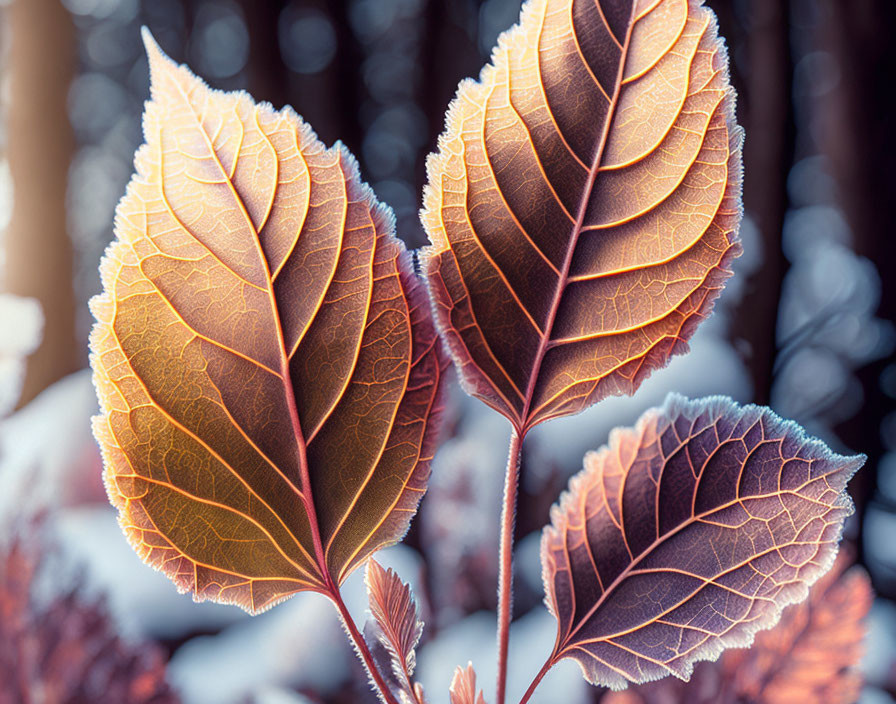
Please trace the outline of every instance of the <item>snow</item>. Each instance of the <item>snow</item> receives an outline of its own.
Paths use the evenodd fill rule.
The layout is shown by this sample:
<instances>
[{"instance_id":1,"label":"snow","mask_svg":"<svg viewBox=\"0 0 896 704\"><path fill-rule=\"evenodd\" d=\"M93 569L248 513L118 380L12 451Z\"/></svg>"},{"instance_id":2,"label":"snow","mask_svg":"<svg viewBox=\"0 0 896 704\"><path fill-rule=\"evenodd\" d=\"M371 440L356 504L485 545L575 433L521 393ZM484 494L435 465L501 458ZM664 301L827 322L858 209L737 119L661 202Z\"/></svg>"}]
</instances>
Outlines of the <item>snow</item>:
<instances>
[{"instance_id":1,"label":"snow","mask_svg":"<svg viewBox=\"0 0 896 704\"><path fill-rule=\"evenodd\" d=\"M242 702L256 691L272 685L283 687L307 687L323 694L331 692L350 676L354 654L348 647L334 608L323 596L310 593L302 593L258 616L240 621L214 636L203 636L192 639L176 652L169 665L169 680L180 693L185 704L234 704Z\"/></svg>"},{"instance_id":2,"label":"snow","mask_svg":"<svg viewBox=\"0 0 896 704\"><path fill-rule=\"evenodd\" d=\"M449 704L448 690L455 668L472 662L477 675L477 686L483 689L487 701L493 701L497 669L496 664L495 614L488 612L478 612L441 631L437 640L429 642L421 649L418 659L418 674L431 704ZM507 701L518 701L549 655L556 636L556 622L545 609L538 608L513 622L510 637L507 694ZM584 704L589 701L592 688L582 677L580 668L572 661L564 661L555 666L544 679L531 699L532 704Z\"/></svg>"},{"instance_id":3,"label":"snow","mask_svg":"<svg viewBox=\"0 0 896 704\"><path fill-rule=\"evenodd\" d=\"M24 374L26 357L36 349L42 336L43 317L39 303L35 299L23 298L9 294L0 294L0 369L0 418L9 413L18 401Z\"/></svg>"}]
</instances>

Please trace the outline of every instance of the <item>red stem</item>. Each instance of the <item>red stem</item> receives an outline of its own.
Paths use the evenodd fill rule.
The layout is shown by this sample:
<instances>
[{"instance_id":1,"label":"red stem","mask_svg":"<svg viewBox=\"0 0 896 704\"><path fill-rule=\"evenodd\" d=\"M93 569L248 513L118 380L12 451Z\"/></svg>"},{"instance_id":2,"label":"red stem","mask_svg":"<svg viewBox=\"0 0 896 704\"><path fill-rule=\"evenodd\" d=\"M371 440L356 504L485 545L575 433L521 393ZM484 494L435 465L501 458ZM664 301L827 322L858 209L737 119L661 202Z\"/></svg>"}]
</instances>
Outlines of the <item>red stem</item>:
<instances>
[{"instance_id":1,"label":"red stem","mask_svg":"<svg viewBox=\"0 0 896 704\"><path fill-rule=\"evenodd\" d=\"M553 657L550 657L545 663L532 682L520 701L519 704L526 704L543 678L550 669L553 664Z\"/></svg>"},{"instance_id":2,"label":"red stem","mask_svg":"<svg viewBox=\"0 0 896 704\"><path fill-rule=\"evenodd\" d=\"M496 704L504 704L506 687L509 634L512 611L513 557L513 543L520 462L523 436L515 427L511 434L508 461L505 478L504 497L501 522L498 609L498 666Z\"/></svg>"},{"instance_id":3,"label":"red stem","mask_svg":"<svg viewBox=\"0 0 896 704\"><path fill-rule=\"evenodd\" d=\"M16 637L17 644L16 648L18 652L18 676L21 700L22 704L31 704L31 689L30 685L32 678L30 674L32 670L32 663L30 658L26 657L24 643L25 635L23 632L20 637Z\"/></svg>"},{"instance_id":4,"label":"red stem","mask_svg":"<svg viewBox=\"0 0 896 704\"><path fill-rule=\"evenodd\" d=\"M316 509L313 499L306 445L295 400L288 358L283 343L283 336L280 332L282 364L281 371L289 413L297 443L297 453L302 491L302 500L309 519L312 540L318 567L325 582L326 594L336 606L346 630L354 644L356 652L379 690L381 697L386 704L398 704L390 689L377 668L372 655L363 637L343 601L338 583L332 577L327 560L320 532Z\"/></svg>"},{"instance_id":5,"label":"red stem","mask_svg":"<svg viewBox=\"0 0 896 704\"><path fill-rule=\"evenodd\" d=\"M559 310L561 295L567 284L573 256L578 240L581 235L590 199L599 170L622 87L623 74L631 38L637 4L633 3L617 73L614 91L594 156L560 273L545 328L537 349L525 396L525 403L521 416L521 432L514 429L510 445L510 456L505 482L504 508L502 517L500 569L499 577L498 664L497 699L495 704L504 704L506 687L507 651L512 599L512 549L520 453L522 438L531 427L531 407L541 366L550 345L550 336ZM526 701L552 663L550 659L535 680L521 703Z\"/></svg>"},{"instance_id":6,"label":"red stem","mask_svg":"<svg viewBox=\"0 0 896 704\"><path fill-rule=\"evenodd\" d=\"M307 448L295 399L295 394L284 339L275 301L271 292L271 304L278 327L281 357L281 374L290 418L297 444L297 458L299 466L302 491L301 499L309 519L310 530L317 564L325 583L325 593L335 605L341 617L345 628L354 644L357 653L380 692L382 699L387 704L398 704L376 666L372 655L363 637L343 601L338 584L331 575L322 540L313 497L307 455Z\"/></svg>"},{"instance_id":7,"label":"red stem","mask_svg":"<svg viewBox=\"0 0 896 704\"><path fill-rule=\"evenodd\" d=\"M332 584L328 595L336 607L344 625L354 644L359 657L365 666L370 676L378 688L383 699L388 704L398 704L390 689L377 668L371 652L345 604L337 585Z\"/></svg>"}]
</instances>

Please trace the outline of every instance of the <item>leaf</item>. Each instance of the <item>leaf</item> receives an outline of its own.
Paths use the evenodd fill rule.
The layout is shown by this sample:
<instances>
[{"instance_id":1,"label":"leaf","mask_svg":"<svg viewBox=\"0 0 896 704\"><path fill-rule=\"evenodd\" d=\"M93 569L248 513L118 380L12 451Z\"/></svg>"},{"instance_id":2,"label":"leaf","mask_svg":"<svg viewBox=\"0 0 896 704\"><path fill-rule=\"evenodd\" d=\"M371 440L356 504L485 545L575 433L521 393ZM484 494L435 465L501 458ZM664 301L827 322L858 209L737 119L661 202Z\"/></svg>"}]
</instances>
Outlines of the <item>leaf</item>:
<instances>
[{"instance_id":1,"label":"leaf","mask_svg":"<svg viewBox=\"0 0 896 704\"><path fill-rule=\"evenodd\" d=\"M371 558L367 563L366 583L372 620L368 621L365 627L365 639L374 651L373 646L378 642L387 650L389 662L379 668L381 673L392 672L397 691L404 695L409 702L417 702L417 694L412 677L416 664L415 650L423 633L423 624L419 618L417 605L409 585L405 584L392 569L386 570Z\"/></svg>"},{"instance_id":2,"label":"leaf","mask_svg":"<svg viewBox=\"0 0 896 704\"><path fill-rule=\"evenodd\" d=\"M88 601L82 596L85 586L81 577L61 587L56 546L48 542L38 521L33 521L0 544L0 659L0 702L7 704L22 702L89 702L97 704L176 704L179 700L165 681L166 673L161 652L150 643L126 643L120 637L103 601L95 597Z\"/></svg>"},{"instance_id":3,"label":"leaf","mask_svg":"<svg viewBox=\"0 0 896 704\"><path fill-rule=\"evenodd\" d=\"M698 322L706 317L730 272L725 268L740 251L736 233L740 218L741 130L735 125L725 50L717 38L714 15L695 0L528 0L518 25L502 36L478 83L463 81L449 111L437 154L429 158L423 219L432 244L422 259L437 319L467 390L506 416L522 432L549 418L575 413L611 394L631 394L649 373L683 351Z\"/></svg>"},{"instance_id":4,"label":"leaf","mask_svg":"<svg viewBox=\"0 0 896 704\"><path fill-rule=\"evenodd\" d=\"M844 573L850 559L842 549L834 566L811 588L808 600L786 608L777 626L770 630L758 633L750 650L728 650L716 663L699 663L689 684L668 678L606 695L606 704L735 704L748 701L758 704L789 704L800 700L820 704L851 704L859 699L863 679L858 669L865 632L865 622L873 597L867 574L858 566Z\"/></svg>"},{"instance_id":5,"label":"leaf","mask_svg":"<svg viewBox=\"0 0 896 704\"><path fill-rule=\"evenodd\" d=\"M862 677L858 665L863 653L865 622L873 600L873 595L867 574L858 566L843 573L850 560L842 551L835 565L811 590L807 601L787 609L775 629L758 634L751 650L737 650L726 653L722 663L726 681L731 681L740 701L755 701L764 704L786 704L802 700L822 704L851 704L859 699L862 687Z\"/></svg>"},{"instance_id":6,"label":"leaf","mask_svg":"<svg viewBox=\"0 0 896 704\"><path fill-rule=\"evenodd\" d=\"M95 434L104 452L106 485L128 538L141 557L198 598L232 603L256 613L302 589L328 593L377 549L401 539L425 489L440 415L439 394L444 363L408 254L393 234L393 218L359 179L355 162L341 145L327 150L294 112L254 104L247 94L216 92L166 57L147 33L153 92L143 121L147 143L137 152L135 174L117 211L116 235L101 267L104 292L93 301L92 366L103 413L95 421Z\"/></svg>"},{"instance_id":7,"label":"leaf","mask_svg":"<svg viewBox=\"0 0 896 704\"><path fill-rule=\"evenodd\" d=\"M449 692L451 704L486 704L482 691L480 689L477 696L476 681L476 675L471 662L465 668L457 667L451 683Z\"/></svg>"},{"instance_id":8,"label":"leaf","mask_svg":"<svg viewBox=\"0 0 896 704\"><path fill-rule=\"evenodd\" d=\"M570 481L570 489L552 510L552 524L544 530L542 560L548 605L558 622L558 637L550 662L566 658L577 660L589 682L619 688L672 674L687 680L696 661L715 658L724 648L748 646L755 632L773 626L784 606L805 599L808 587L828 569L852 504L843 487L864 461L864 456L846 457L834 454L822 442L811 439L794 423L782 420L766 408L739 405L721 396L693 402L672 394L662 408L647 410L634 429L614 430L608 446L585 457L585 469Z\"/></svg>"}]
</instances>

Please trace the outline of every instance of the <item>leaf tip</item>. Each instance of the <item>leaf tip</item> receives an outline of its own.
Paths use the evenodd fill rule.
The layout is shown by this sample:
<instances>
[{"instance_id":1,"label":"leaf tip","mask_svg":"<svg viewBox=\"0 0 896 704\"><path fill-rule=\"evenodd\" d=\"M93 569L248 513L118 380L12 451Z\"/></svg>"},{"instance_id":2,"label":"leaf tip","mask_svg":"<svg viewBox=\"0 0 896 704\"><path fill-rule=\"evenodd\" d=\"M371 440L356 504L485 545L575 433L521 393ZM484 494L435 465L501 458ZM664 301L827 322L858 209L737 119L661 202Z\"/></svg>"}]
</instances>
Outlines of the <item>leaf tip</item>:
<instances>
[{"instance_id":1,"label":"leaf tip","mask_svg":"<svg viewBox=\"0 0 896 704\"><path fill-rule=\"evenodd\" d=\"M369 594L386 576L386 570L372 557L367 560L364 577L365 584Z\"/></svg>"},{"instance_id":2,"label":"leaf tip","mask_svg":"<svg viewBox=\"0 0 896 704\"><path fill-rule=\"evenodd\" d=\"M481 689L477 692L476 685L477 678L471 661L468 661L466 668L459 666L456 669L449 689L449 693L451 704L485 704L484 696Z\"/></svg>"},{"instance_id":3,"label":"leaf tip","mask_svg":"<svg viewBox=\"0 0 896 704\"><path fill-rule=\"evenodd\" d=\"M150 30L145 24L141 28L141 37L143 42L149 65L151 85L155 85L158 72L166 66L170 68L175 68L176 64L164 51L160 46Z\"/></svg>"},{"instance_id":4,"label":"leaf tip","mask_svg":"<svg viewBox=\"0 0 896 704\"><path fill-rule=\"evenodd\" d=\"M167 58L158 43L155 39L150 29L146 25L142 25L140 30L142 39L147 56L151 62L162 57Z\"/></svg>"},{"instance_id":5,"label":"leaf tip","mask_svg":"<svg viewBox=\"0 0 896 704\"><path fill-rule=\"evenodd\" d=\"M867 455L863 453L858 453L858 454L846 456L844 466L851 476L865 465L868 459Z\"/></svg>"}]
</instances>

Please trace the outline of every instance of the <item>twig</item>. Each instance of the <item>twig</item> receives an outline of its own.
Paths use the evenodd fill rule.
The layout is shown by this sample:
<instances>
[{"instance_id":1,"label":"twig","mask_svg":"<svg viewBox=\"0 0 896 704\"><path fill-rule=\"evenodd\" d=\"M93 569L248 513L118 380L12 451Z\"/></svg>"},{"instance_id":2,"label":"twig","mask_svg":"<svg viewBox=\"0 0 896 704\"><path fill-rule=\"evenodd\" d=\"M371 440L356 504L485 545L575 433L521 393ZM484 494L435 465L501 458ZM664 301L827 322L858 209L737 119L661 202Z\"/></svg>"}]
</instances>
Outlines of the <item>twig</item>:
<instances>
[{"instance_id":1,"label":"twig","mask_svg":"<svg viewBox=\"0 0 896 704\"><path fill-rule=\"evenodd\" d=\"M513 544L520 463L522 444L522 435L514 428L511 433L508 461L505 478L504 497L501 521L498 609L498 664L496 704L504 704L506 686L509 631L512 614Z\"/></svg>"}]
</instances>

